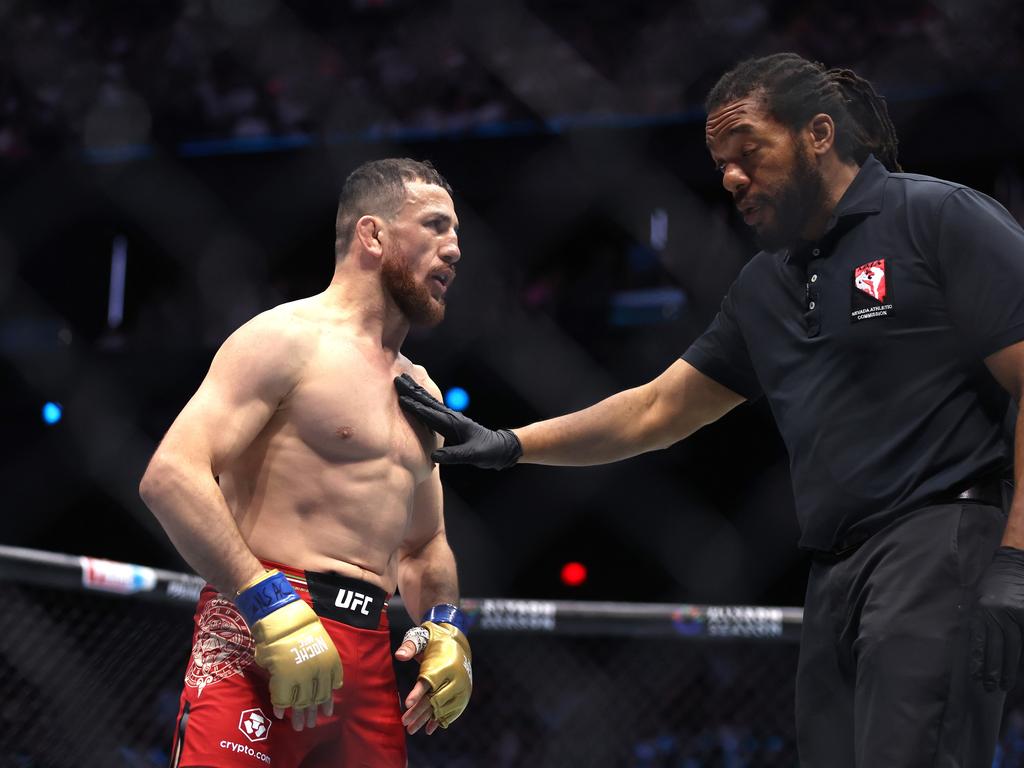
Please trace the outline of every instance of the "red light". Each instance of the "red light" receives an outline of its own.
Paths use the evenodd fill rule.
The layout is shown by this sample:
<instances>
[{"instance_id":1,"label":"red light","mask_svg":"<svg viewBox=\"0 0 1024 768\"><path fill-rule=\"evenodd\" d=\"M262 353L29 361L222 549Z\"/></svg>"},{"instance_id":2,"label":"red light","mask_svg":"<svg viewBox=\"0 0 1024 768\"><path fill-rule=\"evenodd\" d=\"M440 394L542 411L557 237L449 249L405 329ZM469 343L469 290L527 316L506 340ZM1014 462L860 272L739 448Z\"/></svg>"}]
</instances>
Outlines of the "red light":
<instances>
[{"instance_id":1,"label":"red light","mask_svg":"<svg viewBox=\"0 0 1024 768\"><path fill-rule=\"evenodd\" d=\"M585 566L578 562L569 562L562 567L561 574L562 583L571 587L577 587L581 585L586 581L587 575L587 570Z\"/></svg>"}]
</instances>

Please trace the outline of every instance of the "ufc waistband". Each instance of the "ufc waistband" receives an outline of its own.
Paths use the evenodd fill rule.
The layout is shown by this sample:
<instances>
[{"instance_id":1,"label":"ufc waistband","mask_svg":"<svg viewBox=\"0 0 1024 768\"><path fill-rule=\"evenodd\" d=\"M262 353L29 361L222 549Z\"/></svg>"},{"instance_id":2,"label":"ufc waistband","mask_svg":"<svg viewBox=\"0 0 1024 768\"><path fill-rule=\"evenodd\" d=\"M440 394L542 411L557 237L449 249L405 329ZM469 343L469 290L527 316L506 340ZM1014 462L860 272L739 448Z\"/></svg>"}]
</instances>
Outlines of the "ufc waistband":
<instances>
[{"instance_id":1,"label":"ufc waistband","mask_svg":"<svg viewBox=\"0 0 1024 768\"><path fill-rule=\"evenodd\" d=\"M314 611L318 616L362 629L384 629L388 627L387 606L390 595L379 587L361 580L336 574L300 570L262 559L263 564L269 568L276 568L284 574L300 596L310 601Z\"/></svg>"}]
</instances>

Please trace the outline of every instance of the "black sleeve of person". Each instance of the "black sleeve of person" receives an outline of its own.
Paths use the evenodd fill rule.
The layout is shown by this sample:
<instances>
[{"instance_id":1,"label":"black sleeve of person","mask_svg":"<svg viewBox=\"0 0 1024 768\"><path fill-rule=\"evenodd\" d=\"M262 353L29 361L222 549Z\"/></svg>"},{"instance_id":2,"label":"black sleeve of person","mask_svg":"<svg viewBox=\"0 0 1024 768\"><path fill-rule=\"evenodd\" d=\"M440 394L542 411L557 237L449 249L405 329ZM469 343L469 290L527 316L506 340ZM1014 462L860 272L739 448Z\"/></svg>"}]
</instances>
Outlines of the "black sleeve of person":
<instances>
[{"instance_id":1,"label":"black sleeve of person","mask_svg":"<svg viewBox=\"0 0 1024 768\"><path fill-rule=\"evenodd\" d=\"M952 323L982 358L1024 339L1024 230L1008 211L995 200L970 188L960 187L946 197L941 207L936 250L937 267L946 297Z\"/></svg>"},{"instance_id":2,"label":"black sleeve of person","mask_svg":"<svg viewBox=\"0 0 1024 768\"><path fill-rule=\"evenodd\" d=\"M749 400L754 400L762 395L762 390L751 361L747 345L733 311L734 293L739 282L735 282L724 298L719 312L704 333L694 341L681 358L712 379Z\"/></svg>"}]
</instances>

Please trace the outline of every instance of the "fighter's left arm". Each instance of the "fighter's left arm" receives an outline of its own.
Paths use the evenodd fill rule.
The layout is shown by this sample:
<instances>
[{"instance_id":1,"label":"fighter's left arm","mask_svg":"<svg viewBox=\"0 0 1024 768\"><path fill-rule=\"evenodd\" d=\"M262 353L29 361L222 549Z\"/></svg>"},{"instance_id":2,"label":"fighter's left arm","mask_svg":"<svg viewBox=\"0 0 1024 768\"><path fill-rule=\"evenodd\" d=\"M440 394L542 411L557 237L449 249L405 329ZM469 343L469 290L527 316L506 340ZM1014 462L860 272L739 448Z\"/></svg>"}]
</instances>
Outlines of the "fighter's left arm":
<instances>
[{"instance_id":1,"label":"fighter's left arm","mask_svg":"<svg viewBox=\"0 0 1024 768\"><path fill-rule=\"evenodd\" d=\"M417 625L407 633L395 656L400 661L417 660L420 665L417 683L405 700L406 710L401 721L411 735L424 726L429 736L440 726L445 728L462 714L468 704L472 689L472 654L466 637L463 616L458 606L459 594L455 559L446 537L443 510L443 497L439 469L436 465L427 479L419 484L414 491L410 521L398 554L398 586L409 614ZM437 386L428 380L429 389L437 390Z\"/></svg>"},{"instance_id":2,"label":"fighter's left arm","mask_svg":"<svg viewBox=\"0 0 1024 768\"><path fill-rule=\"evenodd\" d=\"M1015 489L1006 527L1002 541L1002 545L1024 550L1024 493L1021 489L1024 484L1024 406L1024 366L1024 341L1003 348L985 358L985 362L991 373L1016 401L1018 406L1018 413L1015 429L1015 444L1014 467Z\"/></svg>"},{"instance_id":3,"label":"fighter's left arm","mask_svg":"<svg viewBox=\"0 0 1024 768\"><path fill-rule=\"evenodd\" d=\"M435 466L429 478L418 485L414 493L413 508L407 533L399 550L398 573L399 590L411 619L417 623L431 606L444 603L458 605L459 593L455 559L446 537L443 512L442 489L439 473L439 467Z\"/></svg>"}]
</instances>

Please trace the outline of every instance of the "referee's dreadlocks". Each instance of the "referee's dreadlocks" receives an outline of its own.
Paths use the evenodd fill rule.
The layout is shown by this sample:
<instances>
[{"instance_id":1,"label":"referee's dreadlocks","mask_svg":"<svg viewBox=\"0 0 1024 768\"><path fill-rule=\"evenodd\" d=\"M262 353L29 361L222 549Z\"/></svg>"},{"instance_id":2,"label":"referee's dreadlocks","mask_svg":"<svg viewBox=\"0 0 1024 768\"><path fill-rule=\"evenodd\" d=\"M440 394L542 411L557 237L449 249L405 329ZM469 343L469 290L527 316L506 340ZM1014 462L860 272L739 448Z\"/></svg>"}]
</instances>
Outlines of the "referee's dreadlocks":
<instances>
[{"instance_id":1,"label":"referee's dreadlocks","mask_svg":"<svg viewBox=\"0 0 1024 768\"><path fill-rule=\"evenodd\" d=\"M869 82L847 69L826 69L822 64L810 61L794 53L779 53L744 61L722 76L708 95L705 106L709 113L719 106L758 92L763 94L769 113L786 126L795 129L805 124L816 114L825 113L831 116L836 127L835 146L840 159L861 164L872 153L890 171L902 171L897 159L898 140L884 100Z\"/></svg>"}]
</instances>

